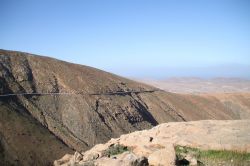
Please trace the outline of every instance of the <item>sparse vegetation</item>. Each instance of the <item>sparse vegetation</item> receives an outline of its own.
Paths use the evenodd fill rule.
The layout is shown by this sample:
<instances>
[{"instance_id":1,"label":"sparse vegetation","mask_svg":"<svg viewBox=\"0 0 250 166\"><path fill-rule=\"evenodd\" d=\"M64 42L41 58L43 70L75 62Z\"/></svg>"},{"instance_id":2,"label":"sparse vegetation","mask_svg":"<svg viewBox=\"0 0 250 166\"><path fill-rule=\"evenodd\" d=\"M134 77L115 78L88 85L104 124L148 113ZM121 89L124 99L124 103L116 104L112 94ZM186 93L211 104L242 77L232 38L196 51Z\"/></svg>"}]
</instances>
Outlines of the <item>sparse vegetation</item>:
<instances>
[{"instance_id":1,"label":"sparse vegetation","mask_svg":"<svg viewBox=\"0 0 250 166\"><path fill-rule=\"evenodd\" d=\"M104 155L107 156L112 156L116 155L121 154L124 152L129 151L128 147L118 144L114 145L112 145L105 151Z\"/></svg>"},{"instance_id":2,"label":"sparse vegetation","mask_svg":"<svg viewBox=\"0 0 250 166\"><path fill-rule=\"evenodd\" d=\"M197 148L186 147L180 146L176 146L175 148L177 160L177 165L189 165L189 163L185 158L188 154L192 156L197 159L197 165L226 165L241 166L250 165L250 153L244 152L233 151L223 150L201 150Z\"/></svg>"}]
</instances>

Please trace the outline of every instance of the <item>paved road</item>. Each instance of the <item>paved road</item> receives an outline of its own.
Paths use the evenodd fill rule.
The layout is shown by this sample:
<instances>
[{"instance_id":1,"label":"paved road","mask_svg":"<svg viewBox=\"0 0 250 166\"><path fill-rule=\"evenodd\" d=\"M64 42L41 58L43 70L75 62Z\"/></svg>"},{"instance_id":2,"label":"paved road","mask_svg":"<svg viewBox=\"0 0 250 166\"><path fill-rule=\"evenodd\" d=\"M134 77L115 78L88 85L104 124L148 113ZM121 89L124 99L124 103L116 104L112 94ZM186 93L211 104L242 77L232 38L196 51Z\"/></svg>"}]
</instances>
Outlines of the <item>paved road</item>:
<instances>
[{"instance_id":1,"label":"paved road","mask_svg":"<svg viewBox=\"0 0 250 166\"><path fill-rule=\"evenodd\" d=\"M132 93L151 93L157 91L162 91L158 89L154 89L152 90L136 91L120 91L112 92L96 93L37 93L39 92L33 93L22 93L6 94L0 94L0 97L4 97L17 96L21 96L30 95L34 96L49 95L128 95Z\"/></svg>"}]
</instances>

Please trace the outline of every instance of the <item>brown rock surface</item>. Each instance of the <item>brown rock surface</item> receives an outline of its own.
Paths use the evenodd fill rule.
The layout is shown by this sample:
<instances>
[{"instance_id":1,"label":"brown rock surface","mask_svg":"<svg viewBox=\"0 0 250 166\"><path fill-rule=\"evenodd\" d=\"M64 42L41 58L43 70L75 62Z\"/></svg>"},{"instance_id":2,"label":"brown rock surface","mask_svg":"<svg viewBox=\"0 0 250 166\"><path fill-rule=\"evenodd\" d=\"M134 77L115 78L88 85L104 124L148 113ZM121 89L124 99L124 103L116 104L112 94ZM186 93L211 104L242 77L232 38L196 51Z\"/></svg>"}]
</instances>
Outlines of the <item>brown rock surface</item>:
<instances>
[{"instance_id":1,"label":"brown rock surface","mask_svg":"<svg viewBox=\"0 0 250 166\"><path fill-rule=\"evenodd\" d=\"M209 120L204 121L178 122L171 122L159 125L149 130L137 131L129 134L123 135L119 138L111 140L105 144L98 144L88 151L82 153L84 159L85 155L100 154L99 158L84 160L77 162L71 162L72 166L76 165L81 166L90 162L94 165L108 166L110 163L115 166L124 165L131 165L130 162L142 157L148 158L148 165L164 165L168 166L175 164L175 153L174 146L178 145L192 147L207 150L232 150L250 152L250 120L228 120L227 121ZM129 148L129 150L120 154L108 157L103 155L112 145L121 145ZM193 164L198 161L189 156L188 156L186 157L191 159ZM126 158L126 156L131 155L134 157Z\"/></svg>"}]
</instances>

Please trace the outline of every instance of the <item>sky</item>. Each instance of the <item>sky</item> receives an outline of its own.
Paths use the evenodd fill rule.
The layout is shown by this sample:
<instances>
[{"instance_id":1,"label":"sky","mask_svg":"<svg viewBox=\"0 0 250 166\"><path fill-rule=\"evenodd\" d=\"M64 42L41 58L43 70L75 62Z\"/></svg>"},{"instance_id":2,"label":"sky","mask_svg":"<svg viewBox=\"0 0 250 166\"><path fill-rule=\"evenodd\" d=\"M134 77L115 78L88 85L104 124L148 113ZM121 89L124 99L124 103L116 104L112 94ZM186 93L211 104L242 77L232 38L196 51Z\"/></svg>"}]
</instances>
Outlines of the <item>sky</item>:
<instances>
[{"instance_id":1,"label":"sky","mask_svg":"<svg viewBox=\"0 0 250 166\"><path fill-rule=\"evenodd\" d=\"M0 0L0 49L21 51L48 56L67 61L94 67L127 77L162 79L169 77L237 77L250 78L250 0L245 0Z\"/></svg>"}]
</instances>

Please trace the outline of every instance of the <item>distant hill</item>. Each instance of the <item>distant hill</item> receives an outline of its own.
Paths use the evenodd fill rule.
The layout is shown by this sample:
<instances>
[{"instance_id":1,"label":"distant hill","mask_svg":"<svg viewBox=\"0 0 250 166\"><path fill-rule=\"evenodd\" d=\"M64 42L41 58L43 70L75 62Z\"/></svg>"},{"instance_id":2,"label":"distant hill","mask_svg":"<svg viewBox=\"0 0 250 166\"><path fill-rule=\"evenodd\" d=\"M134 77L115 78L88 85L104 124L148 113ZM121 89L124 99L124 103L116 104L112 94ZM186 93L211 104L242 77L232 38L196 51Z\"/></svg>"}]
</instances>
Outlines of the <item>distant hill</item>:
<instances>
[{"instance_id":1,"label":"distant hill","mask_svg":"<svg viewBox=\"0 0 250 166\"><path fill-rule=\"evenodd\" d=\"M175 78L171 78L163 80L143 79L137 80L159 88L169 92L180 93L190 94L211 93L237 93L235 92L243 93L247 92L250 93L250 79L234 78L222 78L204 79L193 77L179 77Z\"/></svg>"},{"instance_id":2,"label":"distant hill","mask_svg":"<svg viewBox=\"0 0 250 166\"><path fill-rule=\"evenodd\" d=\"M122 134L138 130L147 129L161 123L173 121L185 121L207 119L244 119L250 117L249 95L243 96L238 96L242 98L240 105L231 104L226 100L221 101L214 97L208 97L177 94L166 92L158 89L152 86L130 80L101 70L86 66L69 63L51 58L13 51L0 50L0 157L1 165L49 165L55 160L67 153L73 153L73 150L82 151L86 150L92 147L96 144L106 142L111 138L118 137Z\"/></svg>"}]
</instances>

